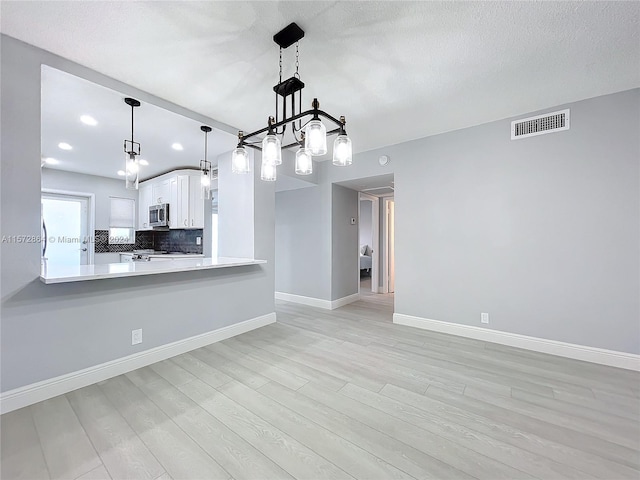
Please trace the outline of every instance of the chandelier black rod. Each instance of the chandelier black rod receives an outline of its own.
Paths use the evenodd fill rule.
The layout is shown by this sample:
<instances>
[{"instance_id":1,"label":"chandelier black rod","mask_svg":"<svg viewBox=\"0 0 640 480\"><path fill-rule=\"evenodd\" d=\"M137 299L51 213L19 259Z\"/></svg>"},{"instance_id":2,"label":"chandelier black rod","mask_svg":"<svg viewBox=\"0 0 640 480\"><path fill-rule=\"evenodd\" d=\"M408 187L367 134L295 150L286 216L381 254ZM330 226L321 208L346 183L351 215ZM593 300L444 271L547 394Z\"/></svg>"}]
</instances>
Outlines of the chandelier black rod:
<instances>
[{"instance_id":1,"label":"chandelier black rod","mask_svg":"<svg viewBox=\"0 0 640 480\"><path fill-rule=\"evenodd\" d=\"M259 151L262 151L261 144L242 143L243 146L246 146ZM285 145L280 148L284 149L287 149L292 147L301 145L301 142L293 142L293 143L286 145ZM327 132L327 136L333 135L341 132L341 128L337 128L335 129Z\"/></svg>"},{"instance_id":2,"label":"chandelier black rod","mask_svg":"<svg viewBox=\"0 0 640 480\"><path fill-rule=\"evenodd\" d=\"M308 115L319 116L323 117L333 122L340 127L343 125L341 121L321 110L315 109L310 109L310 110L297 114L261 129L242 136L241 140L238 145L239 146L245 145L252 146L245 143L245 140L260 134L267 132L271 129L276 129L279 127L292 122ZM331 132L337 132L341 129L337 129ZM296 145L297 143L291 144Z\"/></svg>"}]
</instances>

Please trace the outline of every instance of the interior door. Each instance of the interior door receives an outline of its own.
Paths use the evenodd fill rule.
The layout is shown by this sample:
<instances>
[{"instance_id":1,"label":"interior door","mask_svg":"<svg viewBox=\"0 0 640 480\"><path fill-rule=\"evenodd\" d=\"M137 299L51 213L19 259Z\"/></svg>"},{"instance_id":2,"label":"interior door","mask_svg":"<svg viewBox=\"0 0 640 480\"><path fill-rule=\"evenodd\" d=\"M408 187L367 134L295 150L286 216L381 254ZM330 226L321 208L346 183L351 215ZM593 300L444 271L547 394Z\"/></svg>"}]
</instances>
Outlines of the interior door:
<instances>
[{"instance_id":1,"label":"interior door","mask_svg":"<svg viewBox=\"0 0 640 480\"><path fill-rule=\"evenodd\" d=\"M89 221L89 199L85 197L51 193L41 193L43 224L47 231L46 246L43 241L43 256L49 264L68 265L85 265L89 263L89 249L93 247L90 242L88 229Z\"/></svg>"}]
</instances>

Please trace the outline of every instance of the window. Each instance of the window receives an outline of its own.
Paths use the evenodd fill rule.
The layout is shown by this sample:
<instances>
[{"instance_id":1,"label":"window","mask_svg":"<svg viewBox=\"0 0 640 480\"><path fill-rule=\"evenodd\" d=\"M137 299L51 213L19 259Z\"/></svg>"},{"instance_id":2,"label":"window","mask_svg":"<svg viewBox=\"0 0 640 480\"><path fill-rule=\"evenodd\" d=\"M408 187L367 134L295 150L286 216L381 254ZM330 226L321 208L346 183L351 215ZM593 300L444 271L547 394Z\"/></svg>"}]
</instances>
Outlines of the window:
<instances>
[{"instance_id":1,"label":"window","mask_svg":"<svg viewBox=\"0 0 640 480\"><path fill-rule=\"evenodd\" d=\"M109 244L135 244L135 200L126 198L110 197L110 212L109 235Z\"/></svg>"}]
</instances>

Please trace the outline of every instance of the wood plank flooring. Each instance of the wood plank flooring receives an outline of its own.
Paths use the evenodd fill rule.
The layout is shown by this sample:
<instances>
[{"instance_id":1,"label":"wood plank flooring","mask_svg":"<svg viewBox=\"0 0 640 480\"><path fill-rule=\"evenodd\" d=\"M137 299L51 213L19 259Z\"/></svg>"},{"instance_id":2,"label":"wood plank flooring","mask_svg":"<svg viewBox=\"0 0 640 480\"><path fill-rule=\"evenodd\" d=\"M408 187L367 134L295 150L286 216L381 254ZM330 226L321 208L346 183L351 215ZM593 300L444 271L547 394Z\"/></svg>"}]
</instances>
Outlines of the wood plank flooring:
<instances>
[{"instance_id":1,"label":"wood plank flooring","mask_svg":"<svg viewBox=\"0 0 640 480\"><path fill-rule=\"evenodd\" d=\"M1 456L1 479L239 479L591 479L640 479L640 374L392 324L393 295L374 295L363 291L362 300L332 312L283 302L277 303L278 323L1 416Z\"/></svg>"}]
</instances>

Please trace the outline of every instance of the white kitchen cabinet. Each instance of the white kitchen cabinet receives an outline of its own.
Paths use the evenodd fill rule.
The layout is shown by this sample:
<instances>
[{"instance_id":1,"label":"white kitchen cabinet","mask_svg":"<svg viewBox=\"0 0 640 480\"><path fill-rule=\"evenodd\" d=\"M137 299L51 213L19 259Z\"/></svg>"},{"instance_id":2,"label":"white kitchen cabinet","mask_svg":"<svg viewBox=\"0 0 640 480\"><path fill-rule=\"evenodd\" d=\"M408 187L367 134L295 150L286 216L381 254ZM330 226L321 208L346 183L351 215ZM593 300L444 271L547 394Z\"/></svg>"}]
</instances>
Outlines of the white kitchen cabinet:
<instances>
[{"instance_id":1,"label":"white kitchen cabinet","mask_svg":"<svg viewBox=\"0 0 640 480\"><path fill-rule=\"evenodd\" d=\"M204 228L204 200L202 197L201 175L191 175L189 179L189 228L193 228L200 229Z\"/></svg>"},{"instance_id":2,"label":"white kitchen cabinet","mask_svg":"<svg viewBox=\"0 0 640 480\"><path fill-rule=\"evenodd\" d=\"M139 196L139 217L138 230L153 230L148 225L148 212L149 206L160 204L169 204L169 229L204 229L204 201L201 194L201 173L197 170L188 170L184 169L169 173L147 181L140 185Z\"/></svg>"},{"instance_id":3,"label":"white kitchen cabinet","mask_svg":"<svg viewBox=\"0 0 640 480\"><path fill-rule=\"evenodd\" d=\"M182 228L181 223L178 212L179 211L178 200L178 185L177 176L169 178L169 198L167 203L169 203L169 228Z\"/></svg>"},{"instance_id":4,"label":"white kitchen cabinet","mask_svg":"<svg viewBox=\"0 0 640 480\"><path fill-rule=\"evenodd\" d=\"M152 230L152 228L149 224L149 207L154 204L153 197L153 185L145 183L146 184L140 184L139 188L138 209L138 230Z\"/></svg>"},{"instance_id":5,"label":"white kitchen cabinet","mask_svg":"<svg viewBox=\"0 0 640 480\"><path fill-rule=\"evenodd\" d=\"M191 219L190 218L189 193L190 180L190 175L178 175L177 178L178 185L177 190L177 210L178 208L177 217L177 228L190 228Z\"/></svg>"},{"instance_id":6,"label":"white kitchen cabinet","mask_svg":"<svg viewBox=\"0 0 640 480\"><path fill-rule=\"evenodd\" d=\"M166 178L152 183L152 201L151 205L155 205L159 204L170 203L171 191L171 178Z\"/></svg>"}]
</instances>

